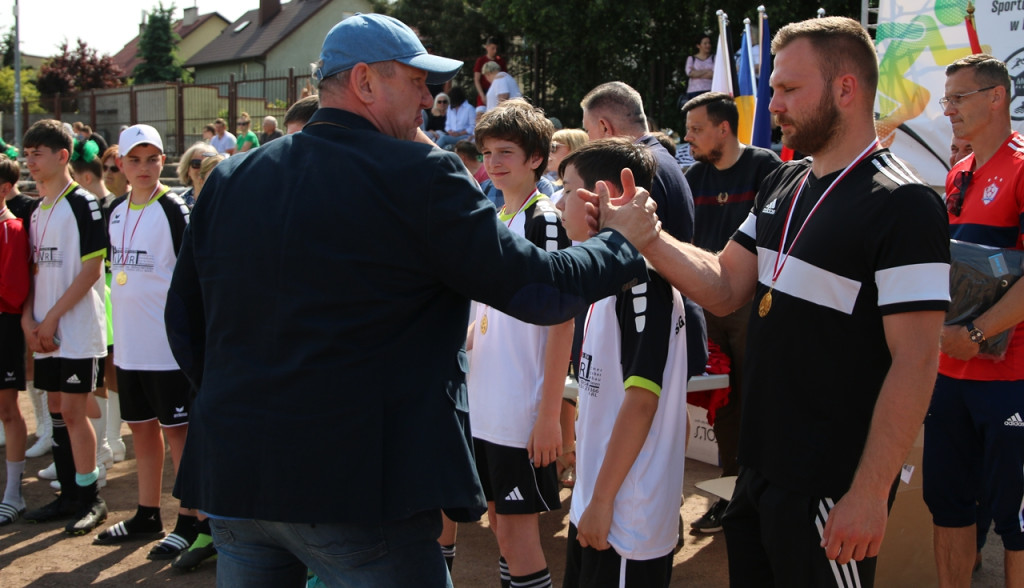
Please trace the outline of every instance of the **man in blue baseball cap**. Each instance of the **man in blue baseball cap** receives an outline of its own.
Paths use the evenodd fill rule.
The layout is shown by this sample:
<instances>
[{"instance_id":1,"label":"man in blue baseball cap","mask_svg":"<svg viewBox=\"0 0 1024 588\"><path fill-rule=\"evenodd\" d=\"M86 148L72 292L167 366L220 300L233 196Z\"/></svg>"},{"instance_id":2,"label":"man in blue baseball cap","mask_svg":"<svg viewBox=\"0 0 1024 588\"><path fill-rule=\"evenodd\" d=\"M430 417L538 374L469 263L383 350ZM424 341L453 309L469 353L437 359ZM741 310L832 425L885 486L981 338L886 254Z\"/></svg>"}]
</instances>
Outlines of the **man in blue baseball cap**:
<instances>
[{"instance_id":1,"label":"man in blue baseball cap","mask_svg":"<svg viewBox=\"0 0 1024 588\"><path fill-rule=\"evenodd\" d=\"M208 512L218 554L218 585L256 587L300 586L309 567L327 586L440 587L451 585L438 542L442 508L453 521L474 521L487 509L471 452L465 376L468 364L464 346L471 298L522 320L543 324L563 323L593 302L647 278L643 261L625 237L647 234L647 225L619 232L605 229L579 247L548 253L508 231L454 154L413 141L423 109L433 103L426 84L447 81L462 63L427 53L411 29L391 17L359 14L340 22L328 35L315 68L321 106L301 131L226 160L209 176L182 243L167 302L168 337L176 359L198 389L175 492L184 505ZM644 207L648 199L642 190L629 205ZM609 211L601 222L614 225L616 215Z\"/></svg>"}]
</instances>

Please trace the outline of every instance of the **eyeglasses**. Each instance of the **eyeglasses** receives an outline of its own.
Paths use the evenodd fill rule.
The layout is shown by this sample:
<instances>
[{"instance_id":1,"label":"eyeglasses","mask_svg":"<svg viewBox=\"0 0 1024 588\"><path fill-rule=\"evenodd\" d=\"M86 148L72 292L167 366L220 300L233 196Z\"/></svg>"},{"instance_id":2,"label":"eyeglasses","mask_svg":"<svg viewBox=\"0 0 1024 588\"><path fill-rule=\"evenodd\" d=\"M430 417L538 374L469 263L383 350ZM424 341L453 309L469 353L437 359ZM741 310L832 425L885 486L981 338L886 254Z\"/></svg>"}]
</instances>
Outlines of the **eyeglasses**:
<instances>
[{"instance_id":1,"label":"eyeglasses","mask_svg":"<svg viewBox=\"0 0 1024 588\"><path fill-rule=\"evenodd\" d=\"M449 104L449 101L447 100L439 100L438 99L437 104Z\"/></svg>"},{"instance_id":2,"label":"eyeglasses","mask_svg":"<svg viewBox=\"0 0 1024 588\"><path fill-rule=\"evenodd\" d=\"M967 190L973 176L973 172L968 170L964 170L957 173L953 181L955 192L947 196L946 203L948 212L954 216L961 215L966 190Z\"/></svg>"},{"instance_id":3,"label":"eyeglasses","mask_svg":"<svg viewBox=\"0 0 1024 588\"><path fill-rule=\"evenodd\" d=\"M239 121L238 123L237 121L237 126L249 126L250 122L246 121Z\"/></svg>"},{"instance_id":4,"label":"eyeglasses","mask_svg":"<svg viewBox=\"0 0 1024 588\"><path fill-rule=\"evenodd\" d=\"M950 95L939 99L938 102L943 109L950 107L948 106L958 107L966 97L986 91L990 90L996 87L996 84L970 92Z\"/></svg>"},{"instance_id":5,"label":"eyeglasses","mask_svg":"<svg viewBox=\"0 0 1024 588\"><path fill-rule=\"evenodd\" d=\"M116 173L120 171L118 167L115 165L108 166L104 165L103 167L102 165L104 172Z\"/></svg>"},{"instance_id":6,"label":"eyeglasses","mask_svg":"<svg viewBox=\"0 0 1024 588\"><path fill-rule=\"evenodd\" d=\"M218 153L214 152L203 152L199 158L194 158L190 160L190 169L200 169L203 159L215 156Z\"/></svg>"},{"instance_id":7,"label":"eyeglasses","mask_svg":"<svg viewBox=\"0 0 1024 588\"><path fill-rule=\"evenodd\" d=\"M555 152L563 146L563 144L556 142L552 142L550 148L551 153Z\"/></svg>"}]
</instances>

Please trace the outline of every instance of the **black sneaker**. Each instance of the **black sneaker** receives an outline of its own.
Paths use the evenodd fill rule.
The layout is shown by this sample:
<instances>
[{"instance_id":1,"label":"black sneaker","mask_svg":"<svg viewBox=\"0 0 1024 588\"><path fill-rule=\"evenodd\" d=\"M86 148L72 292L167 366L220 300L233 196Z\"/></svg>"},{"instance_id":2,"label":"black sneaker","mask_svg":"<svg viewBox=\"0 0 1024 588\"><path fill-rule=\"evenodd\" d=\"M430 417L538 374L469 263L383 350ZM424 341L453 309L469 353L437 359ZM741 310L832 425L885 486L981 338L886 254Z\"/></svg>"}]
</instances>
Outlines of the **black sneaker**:
<instances>
[{"instance_id":1,"label":"black sneaker","mask_svg":"<svg viewBox=\"0 0 1024 588\"><path fill-rule=\"evenodd\" d=\"M39 523L72 518L77 513L77 506L73 500L65 498L60 494L56 499L42 507L26 512L22 517L24 521L31 523Z\"/></svg>"},{"instance_id":2,"label":"black sneaker","mask_svg":"<svg viewBox=\"0 0 1024 588\"><path fill-rule=\"evenodd\" d=\"M83 535L90 532L96 528L106 520L108 514L108 510L104 500L98 496L96 496L80 506L80 510L76 513L75 519L65 527L65 532L70 535L75 536Z\"/></svg>"},{"instance_id":3,"label":"black sneaker","mask_svg":"<svg viewBox=\"0 0 1024 588\"><path fill-rule=\"evenodd\" d=\"M730 502L720 498L700 519L691 524L691 528L699 532L706 533L714 533L722 530L722 517Z\"/></svg>"}]
</instances>

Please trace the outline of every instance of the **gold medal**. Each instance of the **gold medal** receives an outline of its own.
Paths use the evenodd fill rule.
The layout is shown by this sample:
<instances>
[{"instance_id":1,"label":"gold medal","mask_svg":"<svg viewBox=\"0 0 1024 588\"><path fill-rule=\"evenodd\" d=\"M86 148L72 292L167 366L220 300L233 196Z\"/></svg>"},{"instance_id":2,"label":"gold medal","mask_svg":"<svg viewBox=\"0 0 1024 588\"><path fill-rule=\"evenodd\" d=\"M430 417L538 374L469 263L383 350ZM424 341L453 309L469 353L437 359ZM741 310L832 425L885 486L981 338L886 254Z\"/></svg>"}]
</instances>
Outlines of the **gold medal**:
<instances>
[{"instance_id":1,"label":"gold medal","mask_svg":"<svg viewBox=\"0 0 1024 588\"><path fill-rule=\"evenodd\" d=\"M487 317L488 316L484 315L481 320L480 323L480 328L481 334L486 334L488 326L488 322Z\"/></svg>"},{"instance_id":2,"label":"gold medal","mask_svg":"<svg viewBox=\"0 0 1024 588\"><path fill-rule=\"evenodd\" d=\"M125 271L121 269L116 275L116 281L118 285L125 285L127 281L127 275Z\"/></svg>"},{"instance_id":3,"label":"gold medal","mask_svg":"<svg viewBox=\"0 0 1024 588\"><path fill-rule=\"evenodd\" d=\"M758 314L762 319L767 315L771 308L772 304L772 293L770 289L762 298L759 304L758 309Z\"/></svg>"}]
</instances>

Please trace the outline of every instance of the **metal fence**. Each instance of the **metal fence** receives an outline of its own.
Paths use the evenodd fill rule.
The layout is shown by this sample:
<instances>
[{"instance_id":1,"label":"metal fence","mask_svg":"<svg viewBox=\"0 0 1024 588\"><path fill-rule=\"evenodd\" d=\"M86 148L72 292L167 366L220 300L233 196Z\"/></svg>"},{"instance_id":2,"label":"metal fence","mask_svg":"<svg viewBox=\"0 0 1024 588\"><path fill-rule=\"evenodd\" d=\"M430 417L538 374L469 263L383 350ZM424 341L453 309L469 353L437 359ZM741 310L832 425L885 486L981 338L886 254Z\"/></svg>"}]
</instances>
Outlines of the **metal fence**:
<instances>
[{"instance_id":1,"label":"metal fence","mask_svg":"<svg viewBox=\"0 0 1024 588\"><path fill-rule=\"evenodd\" d=\"M165 154L173 156L179 155L195 142L200 140L203 127L217 118L224 118L232 130L239 113L246 112L254 120L254 132L259 132L262 118L269 115L278 118L281 126L288 106L312 90L308 74L296 74L293 68L286 73L274 77L237 79L233 74L227 79L199 84L171 83L144 84L112 89L86 91L68 95L59 94L40 98L36 103L23 102L22 129L14 129L14 116L2 116L2 133L4 138L21 137L30 125L39 120L52 118L69 122L80 121L88 125L111 144L115 143L122 127L142 123L154 126L164 139ZM523 93L535 104L554 114L575 106L554 98L553 89L544 68L547 53L537 50L513 50L505 53L511 75L516 78ZM465 59L466 65L456 80L465 87L471 100L475 95L473 84L473 57Z\"/></svg>"},{"instance_id":2,"label":"metal fence","mask_svg":"<svg viewBox=\"0 0 1024 588\"><path fill-rule=\"evenodd\" d=\"M203 127L217 118L225 118L230 130L240 113L247 112L255 122L254 131L259 132L262 119L268 115L277 117L282 126L287 107L309 90L309 75L296 75L292 69L285 76L238 80L233 75L224 81L201 84L165 83L137 85L112 89L86 91L70 95L54 95L41 98L35 105L23 101L22 129L14 129L14 116L3 117L3 137L21 137L30 125L39 120L53 118L69 122L80 121L88 125L111 143L115 143L123 126L142 123L151 125L160 131L167 155L179 155L201 138Z\"/></svg>"}]
</instances>

